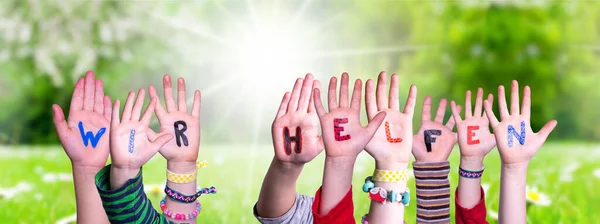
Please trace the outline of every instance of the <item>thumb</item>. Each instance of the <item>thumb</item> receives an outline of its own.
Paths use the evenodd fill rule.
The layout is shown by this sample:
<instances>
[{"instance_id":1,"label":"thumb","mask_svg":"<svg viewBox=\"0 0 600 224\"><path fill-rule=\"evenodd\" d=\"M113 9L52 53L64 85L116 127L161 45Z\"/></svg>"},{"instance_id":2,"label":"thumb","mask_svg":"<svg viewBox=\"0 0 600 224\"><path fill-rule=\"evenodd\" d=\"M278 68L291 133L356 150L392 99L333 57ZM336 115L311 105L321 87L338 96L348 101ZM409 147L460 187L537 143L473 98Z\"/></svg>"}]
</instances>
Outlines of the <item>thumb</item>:
<instances>
[{"instance_id":1,"label":"thumb","mask_svg":"<svg viewBox=\"0 0 600 224\"><path fill-rule=\"evenodd\" d=\"M542 143L546 140L548 136L553 130L557 125L557 121L555 120L551 120L542 127L542 128L537 134L539 137Z\"/></svg>"},{"instance_id":2,"label":"thumb","mask_svg":"<svg viewBox=\"0 0 600 224\"><path fill-rule=\"evenodd\" d=\"M68 126L64 116L63 109L62 111L61 107L56 104L55 103L52 107L53 115L53 122L60 138L61 135L68 131Z\"/></svg>"},{"instance_id":3,"label":"thumb","mask_svg":"<svg viewBox=\"0 0 600 224\"><path fill-rule=\"evenodd\" d=\"M377 130L384 120L386 116L386 112L380 112L369 122L366 128L367 135L367 137L368 135L370 140L374 135Z\"/></svg>"},{"instance_id":4,"label":"thumb","mask_svg":"<svg viewBox=\"0 0 600 224\"><path fill-rule=\"evenodd\" d=\"M173 135L169 133L165 133L157 137L152 143L154 151L157 151L170 141L173 137Z\"/></svg>"}]
</instances>

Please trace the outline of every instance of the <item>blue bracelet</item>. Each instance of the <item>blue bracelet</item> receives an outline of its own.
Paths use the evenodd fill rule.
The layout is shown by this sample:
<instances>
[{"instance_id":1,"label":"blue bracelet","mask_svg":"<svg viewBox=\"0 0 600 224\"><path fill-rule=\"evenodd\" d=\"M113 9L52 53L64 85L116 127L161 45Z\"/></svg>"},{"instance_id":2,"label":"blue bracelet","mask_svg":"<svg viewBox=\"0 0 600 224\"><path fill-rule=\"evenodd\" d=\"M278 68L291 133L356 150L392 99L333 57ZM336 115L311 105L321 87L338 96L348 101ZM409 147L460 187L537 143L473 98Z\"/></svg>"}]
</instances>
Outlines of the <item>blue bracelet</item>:
<instances>
[{"instance_id":1,"label":"blue bracelet","mask_svg":"<svg viewBox=\"0 0 600 224\"><path fill-rule=\"evenodd\" d=\"M409 188L405 188L405 192L397 193L392 190L389 193L384 189L380 187L376 187L372 181L372 177L368 176L365 180L365 183L362 188L363 192L367 193L369 194L369 198L373 200L378 201L385 204L386 201L395 202L400 202L405 206L409 206L410 198L410 193Z\"/></svg>"}]
</instances>

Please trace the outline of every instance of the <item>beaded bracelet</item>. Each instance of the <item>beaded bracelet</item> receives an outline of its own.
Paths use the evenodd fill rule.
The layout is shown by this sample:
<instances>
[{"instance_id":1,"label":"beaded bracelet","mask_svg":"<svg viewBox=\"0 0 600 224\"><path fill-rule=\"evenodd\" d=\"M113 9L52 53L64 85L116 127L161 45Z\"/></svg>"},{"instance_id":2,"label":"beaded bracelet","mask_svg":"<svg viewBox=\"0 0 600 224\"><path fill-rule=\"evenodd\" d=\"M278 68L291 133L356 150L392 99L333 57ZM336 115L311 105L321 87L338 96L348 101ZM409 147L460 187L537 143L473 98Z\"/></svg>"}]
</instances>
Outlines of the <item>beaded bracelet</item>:
<instances>
[{"instance_id":1,"label":"beaded bracelet","mask_svg":"<svg viewBox=\"0 0 600 224\"><path fill-rule=\"evenodd\" d=\"M473 179L477 178L481 178L483 172L485 167L482 167L482 169L478 171L476 171L466 170L460 167L459 166L458 174L459 172L459 176L467 178L473 178Z\"/></svg>"},{"instance_id":2,"label":"beaded bracelet","mask_svg":"<svg viewBox=\"0 0 600 224\"><path fill-rule=\"evenodd\" d=\"M166 200L165 202L166 197L164 197L160 202L160 206L164 216L166 216L176 220L189 220L194 218L198 216L202 208L201 204L198 202L196 202L196 207L194 212L187 214L178 213L174 213L166 208Z\"/></svg>"},{"instance_id":3,"label":"beaded bracelet","mask_svg":"<svg viewBox=\"0 0 600 224\"><path fill-rule=\"evenodd\" d=\"M368 213L366 214L363 216L362 215L361 223L364 224L369 224L368 219L367 221L368 217ZM404 224L407 224L405 223L407 222L403 221Z\"/></svg>"},{"instance_id":4,"label":"beaded bracelet","mask_svg":"<svg viewBox=\"0 0 600 224\"><path fill-rule=\"evenodd\" d=\"M166 184L164 191L165 193L171 200L183 203L191 203L195 202L197 198L201 196L203 194L217 194L216 189L213 185L209 188L201 188L203 189L198 188L196 193L193 195L185 195L175 190L174 190L167 185Z\"/></svg>"},{"instance_id":5,"label":"beaded bracelet","mask_svg":"<svg viewBox=\"0 0 600 224\"><path fill-rule=\"evenodd\" d=\"M197 170L190 174L178 174L171 171L170 172L167 168L167 179L169 182L178 183L190 183L196 180L197 172ZM205 161L200 161L202 162L196 162L196 169L204 167L205 167L209 164Z\"/></svg>"},{"instance_id":6,"label":"beaded bracelet","mask_svg":"<svg viewBox=\"0 0 600 224\"><path fill-rule=\"evenodd\" d=\"M400 202L405 206L409 206L410 199L410 195L409 188L405 188L405 192L397 193L392 190L388 193L387 190L380 187L375 187L371 176L370 176L365 179L365 183L362 190L369 195L369 199L380 202L384 204L388 201L392 202L392 203L396 202Z\"/></svg>"},{"instance_id":7,"label":"beaded bracelet","mask_svg":"<svg viewBox=\"0 0 600 224\"><path fill-rule=\"evenodd\" d=\"M397 183L403 181L401 182L406 182L410 179L409 178L408 170L382 170L376 169L372 177L372 180L375 181L388 182Z\"/></svg>"}]
</instances>

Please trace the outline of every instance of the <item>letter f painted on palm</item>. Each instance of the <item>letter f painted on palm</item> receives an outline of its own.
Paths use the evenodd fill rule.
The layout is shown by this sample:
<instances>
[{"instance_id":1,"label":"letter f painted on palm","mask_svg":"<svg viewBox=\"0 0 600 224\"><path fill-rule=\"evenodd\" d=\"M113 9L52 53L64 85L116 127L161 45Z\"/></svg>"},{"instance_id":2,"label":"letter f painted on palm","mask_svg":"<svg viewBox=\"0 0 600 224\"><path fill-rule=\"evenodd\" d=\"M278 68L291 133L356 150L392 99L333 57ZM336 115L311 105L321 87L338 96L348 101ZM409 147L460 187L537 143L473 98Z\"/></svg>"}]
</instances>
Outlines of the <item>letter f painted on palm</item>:
<instances>
[{"instance_id":1,"label":"letter f painted on palm","mask_svg":"<svg viewBox=\"0 0 600 224\"><path fill-rule=\"evenodd\" d=\"M89 131L86 133L84 130L82 122L81 121L78 123L78 127L80 131L80 133L82 137L83 142L86 147L88 146L88 142L91 141L91 144L94 149L97 145L100 139L105 132L106 130L106 128L101 128L95 136L94 136L93 132Z\"/></svg>"}]
</instances>

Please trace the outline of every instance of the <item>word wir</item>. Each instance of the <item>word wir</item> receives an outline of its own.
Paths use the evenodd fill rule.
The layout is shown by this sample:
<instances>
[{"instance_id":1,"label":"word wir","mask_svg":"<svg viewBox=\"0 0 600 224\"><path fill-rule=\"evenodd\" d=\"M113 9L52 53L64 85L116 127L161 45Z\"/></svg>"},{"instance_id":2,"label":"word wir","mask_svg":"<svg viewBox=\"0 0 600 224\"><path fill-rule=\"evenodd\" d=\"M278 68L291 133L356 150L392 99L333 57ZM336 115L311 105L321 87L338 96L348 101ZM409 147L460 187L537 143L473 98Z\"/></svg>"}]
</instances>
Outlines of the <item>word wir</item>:
<instances>
[{"instance_id":1,"label":"word wir","mask_svg":"<svg viewBox=\"0 0 600 224\"><path fill-rule=\"evenodd\" d=\"M97 145L101 137L102 137L106 130L106 128L103 128L99 129L98 133L95 135L91 131L85 132L84 129L82 122L81 121L78 123L78 127L85 147L86 146L87 147L88 146L88 142L91 142L92 147L95 148L96 148Z\"/></svg>"},{"instance_id":2,"label":"word wir","mask_svg":"<svg viewBox=\"0 0 600 224\"><path fill-rule=\"evenodd\" d=\"M431 152L432 151L431 144L436 142L436 138L433 136L440 136L442 133L442 131L438 129L432 129L428 130L425 130L424 133L424 139L427 151L427 152Z\"/></svg>"},{"instance_id":3,"label":"word wir","mask_svg":"<svg viewBox=\"0 0 600 224\"><path fill-rule=\"evenodd\" d=\"M333 122L334 124L334 130L335 140L338 141L343 141L351 139L351 136L349 135L345 135L341 136L341 132L344 131L344 127L340 126L340 124L343 124L348 123L348 119L346 118L335 118Z\"/></svg>"},{"instance_id":4,"label":"word wir","mask_svg":"<svg viewBox=\"0 0 600 224\"><path fill-rule=\"evenodd\" d=\"M294 142L295 144L294 150L296 153L300 153L302 149L302 140L301 129L298 125L296 128L296 135L294 136L290 136L290 131L289 129L286 125L283 130L284 144L285 152L287 155L291 155L292 151L291 143Z\"/></svg>"},{"instance_id":5,"label":"word wir","mask_svg":"<svg viewBox=\"0 0 600 224\"><path fill-rule=\"evenodd\" d=\"M188 140L185 134L184 133L187 129L187 125L185 121L183 121L181 120L174 123L174 129L176 141L177 146L180 148L183 142L183 145L188 146L189 145Z\"/></svg>"},{"instance_id":6,"label":"word wir","mask_svg":"<svg viewBox=\"0 0 600 224\"><path fill-rule=\"evenodd\" d=\"M507 134L508 140L508 146L511 147L513 146L513 136L517 138L518 140L520 145L524 145L525 141L526 132L525 131L525 122L523 121L522 120L520 124L521 128L521 133L519 134L514 127L515 126L509 125L508 126L508 136Z\"/></svg>"}]
</instances>

